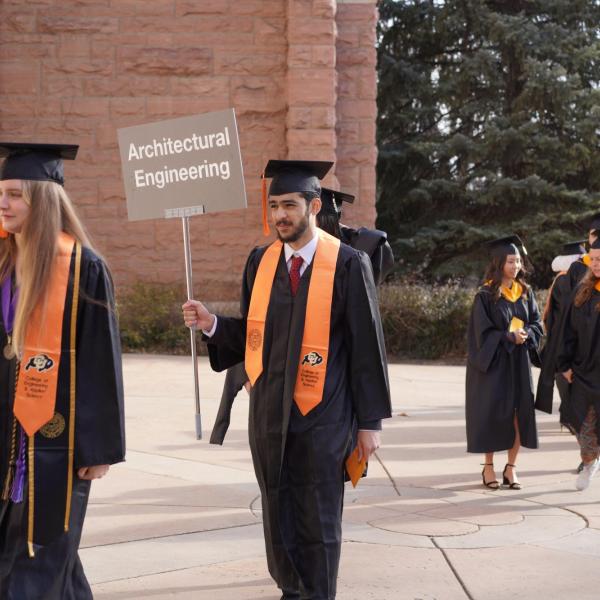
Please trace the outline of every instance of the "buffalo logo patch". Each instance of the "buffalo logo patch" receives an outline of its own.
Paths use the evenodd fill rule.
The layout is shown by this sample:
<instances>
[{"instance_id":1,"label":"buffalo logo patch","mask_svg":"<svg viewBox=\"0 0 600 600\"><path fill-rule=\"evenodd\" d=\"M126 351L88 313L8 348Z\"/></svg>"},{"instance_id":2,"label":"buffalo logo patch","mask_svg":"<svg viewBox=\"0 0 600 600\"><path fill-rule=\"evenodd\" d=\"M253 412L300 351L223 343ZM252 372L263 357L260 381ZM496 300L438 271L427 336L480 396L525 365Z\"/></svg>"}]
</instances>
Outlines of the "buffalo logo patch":
<instances>
[{"instance_id":1,"label":"buffalo logo patch","mask_svg":"<svg viewBox=\"0 0 600 600\"><path fill-rule=\"evenodd\" d=\"M323 357L319 353L312 351L304 356L301 365L308 364L313 367L320 365L323 361Z\"/></svg>"},{"instance_id":2,"label":"buffalo logo patch","mask_svg":"<svg viewBox=\"0 0 600 600\"><path fill-rule=\"evenodd\" d=\"M256 351L261 347L262 343L262 337L261 333L259 329L251 329L248 336L248 341L249 347L252 351Z\"/></svg>"},{"instance_id":3,"label":"buffalo logo patch","mask_svg":"<svg viewBox=\"0 0 600 600\"><path fill-rule=\"evenodd\" d=\"M42 372L52 369L54 365L54 361L49 357L45 354L39 354L31 357L26 365L25 370L34 369L41 373Z\"/></svg>"}]
</instances>

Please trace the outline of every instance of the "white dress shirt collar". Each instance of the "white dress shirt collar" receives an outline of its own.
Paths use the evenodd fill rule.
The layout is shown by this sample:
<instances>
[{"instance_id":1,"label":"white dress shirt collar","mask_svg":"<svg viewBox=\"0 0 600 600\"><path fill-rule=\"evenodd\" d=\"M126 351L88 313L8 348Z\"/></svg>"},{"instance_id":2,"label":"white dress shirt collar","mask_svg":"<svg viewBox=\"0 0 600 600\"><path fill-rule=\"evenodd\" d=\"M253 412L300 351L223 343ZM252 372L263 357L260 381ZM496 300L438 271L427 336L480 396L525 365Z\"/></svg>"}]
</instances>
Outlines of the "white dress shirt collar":
<instances>
[{"instance_id":1,"label":"white dress shirt collar","mask_svg":"<svg viewBox=\"0 0 600 600\"><path fill-rule=\"evenodd\" d=\"M286 263L287 264L293 256L301 256L304 261L303 267L306 267L311 264L315 254L318 242L318 236L315 231L314 237L304 246L298 250L294 250L289 244L285 243L284 248Z\"/></svg>"}]
</instances>

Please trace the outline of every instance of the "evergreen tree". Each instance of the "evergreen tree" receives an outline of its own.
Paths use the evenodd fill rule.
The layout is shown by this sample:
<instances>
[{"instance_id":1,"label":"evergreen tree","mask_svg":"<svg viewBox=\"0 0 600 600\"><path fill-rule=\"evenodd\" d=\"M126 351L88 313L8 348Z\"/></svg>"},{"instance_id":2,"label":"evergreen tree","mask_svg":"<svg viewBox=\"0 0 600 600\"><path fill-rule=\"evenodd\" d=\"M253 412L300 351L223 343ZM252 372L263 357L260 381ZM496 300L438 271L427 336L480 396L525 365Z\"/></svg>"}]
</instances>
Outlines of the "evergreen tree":
<instances>
[{"instance_id":1,"label":"evergreen tree","mask_svg":"<svg viewBox=\"0 0 600 600\"><path fill-rule=\"evenodd\" d=\"M534 282L546 286L551 280L550 264L563 242L583 236L582 220L600 209L600 1L588 0L382 0L378 28L378 197L379 227L386 230L393 241L401 275L429 279L481 275L485 257L481 244L484 240L515 232L525 241L535 268Z\"/></svg>"}]
</instances>

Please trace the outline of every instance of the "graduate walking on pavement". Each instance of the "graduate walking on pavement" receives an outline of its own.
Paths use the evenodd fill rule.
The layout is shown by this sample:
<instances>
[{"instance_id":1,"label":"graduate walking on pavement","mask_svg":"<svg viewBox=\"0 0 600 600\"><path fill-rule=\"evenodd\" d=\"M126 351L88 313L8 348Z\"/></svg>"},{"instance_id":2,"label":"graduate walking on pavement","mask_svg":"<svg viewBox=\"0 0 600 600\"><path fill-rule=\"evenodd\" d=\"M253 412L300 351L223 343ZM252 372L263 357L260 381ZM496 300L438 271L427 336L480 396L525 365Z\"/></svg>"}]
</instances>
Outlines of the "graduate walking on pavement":
<instances>
[{"instance_id":1,"label":"graduate walking on pavement","mask_svg":"<svg viewBox=\"0 0 600 600\"><path fill-rule=\"evenodd\" d=\"M320 180L331 167L331 163L299 161L270 161L263 176L272 178L267 205L279 239L273 243L251 251L243 275L240 319L212 315L200 302L192 300L183 305L185 324L204 330L212 368L221 371L243 360L252 386L250 394L249 438L254 466L261 493L264 531L269 570L285 599L328 600L336 598L336 584L341 548L341 527L346 459L351 454L353 422L358 426L357 446L360 458L368 458L379 446L380 420L391 416L386 357L376 292L369 258L317 228L316 219L321 206Z\"/></svg>"},{"instance_id":2,"label":"graduate walking on pavement","mask_svg":"<svg viewBox=\"0 0 600 600\"><path fill-rule=\"evenodd\" d=\"M557 366L561 374L569 384L570 389L567 401L561 415L576 434L580 448L583 468L576 481L576 488L580 490L586 489L599 467L600 411L600 240L596 240L591 246L589 253L590 267L588 272L580 283L573 300L568 307L560 337L557 359Z\"/></svg>"},{"instance_id":3,"label":"graduate walking on pavement","mask_svg":"<svg viewBox=\"0 0 600 600\"><path fill-rule=\"evenodd\" d=\"M103 260L96 254L63 187L63 159L74 159L78 146L0 143L0 156L6 157L0 169L0 276L2 307L0 326L0 494L0 598L6 600L85 600L93 598L78 553L91 481L105 476L111 464L124 460L125 449L120 341L115 311L111 277Z\"/></svg>"},{"instance_id":4,"label":"graduate walking on pavement","mask_svg":"<svg viewBox=\"0 0 600 600\"><path fill-rule=\"evenodd\" d=\"M344 243L356 249L364 252L369 256L373 271L374 282L377 286L383 282L394 266L394 259L393 252L387 240L387 234L383 231L361 227L357 229L351 228L341 223L342 207L344 202L353 203L356 197L347 193L326 188L321 188L321 208L317 215L317 224L319 228L339 239ZM243 362L228 369L226 375L218 411L210 438L210 444L222 445L229 427L232 409L236 396L244 386L249 391L250 386Z\"/></svg>"},{"instance_id":5,"label":"graduate walking on pavement","mask_svg":"<svg viewBox=\"0 0 600 600\"><path fill-rule=\"evenodd\" d=\"M468 452L485 454L482 478L484 486L491 489L499 489L494 468L494 453L508 449L508 461L503 471L503 484L510 489L522 489L516 473L517 457L521 446L537 448L538 442L534 406L534 397L530 355L536 357L543 332L540 314L532 291L525 281L522 255L526 251L518 236L508 236L488 243L491 259L485 274L484 283L475 296L468 326L468 354L466 378L466 427Z\"/></svg>"},{"instance_id":6,"label":"graduate walking on pavement","mask_svg":"<svg viewBox=\"0 0 600 600\"><path fill-rule=\"evenodd\" d=\"M553 283L544 314L548 336L542 352L542 366L538 382L536 396L536 408L548 414L552 414L553 396L553 391L555 380L562 400L568 391L564 386L564 380L557 368L558 337L557 333L564 317L564 308L569 306L580 282L589 271L590 257L585 251L582 241L566 245L566 252L579 254L575 258L572 254L556 257L553 262L553 269L559 273ZM600 231L600 214L596 214L587 222L588 232L588 244L590 248L598 238L598 231Z\"/></svg>"}]
</instances>

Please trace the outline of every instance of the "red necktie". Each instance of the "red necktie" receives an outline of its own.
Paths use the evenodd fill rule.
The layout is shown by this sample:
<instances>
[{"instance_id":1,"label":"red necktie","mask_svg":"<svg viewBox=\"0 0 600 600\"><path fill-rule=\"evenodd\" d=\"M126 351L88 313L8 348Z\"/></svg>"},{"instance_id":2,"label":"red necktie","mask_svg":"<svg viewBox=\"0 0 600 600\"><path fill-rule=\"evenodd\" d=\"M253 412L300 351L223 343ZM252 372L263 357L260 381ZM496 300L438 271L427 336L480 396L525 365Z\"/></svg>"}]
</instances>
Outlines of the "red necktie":
<instances>
[{"instance_id":1,"label":"red necktie","mask_svg":"<svg viewBox=\"0 0 600 600\"><path fill-rule=\"evenodd\" d=\"M299 285L301 275L300 274L300 269L304 261L301 256L293 256L292 259L291 266L289 274L290 278L290 284L292 295L295 296Z\"/></svg>"}]
</instances>

